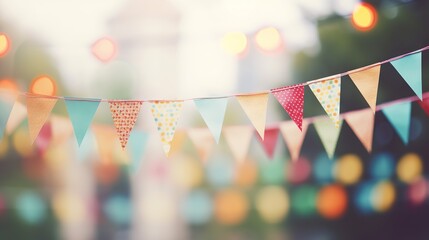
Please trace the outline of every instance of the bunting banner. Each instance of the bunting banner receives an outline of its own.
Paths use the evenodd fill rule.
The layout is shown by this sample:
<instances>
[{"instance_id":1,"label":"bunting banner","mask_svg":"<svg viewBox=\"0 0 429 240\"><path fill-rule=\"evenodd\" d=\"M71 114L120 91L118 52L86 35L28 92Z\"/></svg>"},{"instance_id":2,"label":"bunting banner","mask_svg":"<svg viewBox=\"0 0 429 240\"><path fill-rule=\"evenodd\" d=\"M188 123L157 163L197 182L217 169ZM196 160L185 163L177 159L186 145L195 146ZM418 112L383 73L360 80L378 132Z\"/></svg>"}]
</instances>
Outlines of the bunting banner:
<instances>
[{"instance_id":1,"label":"bunting banner","mask_svg":"<svg viewBox=\"0 0 429 240\"><path fill-rule=\"evenodd\" d=\"M83 101L65 98L65 102L69 117L72 124L75 135L77 141L79 146L80 146L82 142L96 112L100 103L100 99L92 99L87 101Z\"/></svg>"},{"instance_id":2,"label":"bunting banner","mask_svg":"<svg viewBox=\"0 0 429 240\"><path fill-rule=\"evenodd\" d=\"M132 131L129 137L129 147L131 158L131 162L129 165L130 171L133 173L137 172L141 165L143 156L146 149L146 146L149 138L148 134L142 131L137 130L133 130L135 131Z\"/></svg>"},{"instance_id":3,"label":"bunting banner","mask_svg":"<svg viewBox=\"0 0 429 240\"><path fill-rule=\"evenodd\" d=\"M265 130L265 139L263 139L260 137L258 137L259 142L261 143L265 152L269 158L269 159L273 159L273 158L275 151L277 145L279 132L279 128L268 128L266 129Z\"/></svg>"},{"instance_id":4,"label":"bunting banner","mask_svg":"<svg viewBox=\"0 0 429 240\"><path fill-rule=\"evenodd\" d=\"M298 160L303 142L308 128L308 121L304 120L302 124L302 129L300 130L296 128L293 123L289 121L289 122L282 123L279 127L290 154L292 161L294 161Z\"/></svg>"},{"instance_id":5,"label":"bunting banner","mask_svg":"<svg viewBox=\"0 0 429 240\"><path fill-rule=\"evenodd\" d=\"M378 94L379 79L381 67L382 66L378 65L365 70L349 74L349 76L362 95L365 99L370 107L373 111L374 114L376 110L377 92Z\"/></svg>"},{"instance_id":6,"label":"bunting banner","mask_svg":"<svg viewBox=\"0 0 429 240\"><path fill-rule=\"evenodd\" d=\"M332 121L333 121L336 128L340 128L340 105L341 83L341 79L339 78L328 80L324 80L319 82L311 83L309 86L312 91L326 112Z\"/></svg>"},{"instance_id":7,"label":"bunting banner","mask_svg":"<svg viewBox=\"0 0 429 240\"><path fill-rule=\"evenodd\" d=\"M48 118L51 112L57 101L57 99L51 98L44 98L37 96L28 96L26 99L27 103L27 107L28 125L31 143L34 143L41 129Z\"/></svg>"},{"instance_id":8,"label":"bunting banner","mask_svg":"<svg viewBox=\"0 0 429 240\"><path fill-rule=\"evenodd\" d=\"M403 57L393 61L391 63L419 98L422 99L422 54L423 53L419 52L414 54Z\"/></svg>"},{"instance_id":9,"label":"bunting banner","mask_svg":"<svg viewBox=\"0 0 429 240\"><path fill-rule=\"evenodd\" d=\"M383 114L384 114L395 130L401 139L404 144L407 145L409 140L409 135L411 116L411 102L403 102L395 104L386 107L382 109Z\"/></svg>"},{"instance_id":10,"label":"bunting banner","mask_svg":"<svg viewBox=\"0 0 429 240\"><path fill-rule=\"evenodd\" d=\"M304 108L304 85L302 84L292 86L280 89L275 89L271 91L273 95L278 101L296 124L301 131L302 127Z\"/></svg>"},{"instance_id":11,"label":"bunting banner","mask_svg":"<svg viewBox=\"0 0 429 240\"><path fill-rule=\"evenodd\" d=\"M196 128L192 129L188 129L188 135L190 139L196 148L199 156L201 160L205 162L209 157L213 150L215 141L213 139L212 135L208 129L200 128Z\"/></svg>"},{"instance_id":12,"label":"bunting banner","mask_svg":"<svg viewBox=\"0 0 429 240\"><path fill-rule=\"evenodd\" d=\"M140 101L109 101L109 104L116 131L123 149L125 148L128 141L129 136L137 120L140 109L142 102Z\"/></svg>"},{"instance_id":13,"label":"bunting banner","mask_svg":"<svg viewBox=\"0 0 429 240\"><path fill-rule=\"evenodd\" d=\"M219 143L220 133L221 135L223 123L226 110L228 101L228 98L219 98L217 99L199 99L193 100L198 110L201 115L207 126L210 130L216 142Z\"/></svg>"},{"instance_id":14,"label":"bunting banner","mask_svg":"<svg viewBox=\"0 0 429 240\"><path fill-rule=\"evenodd\" d=\"M235 96L244 111L262 139L264 139L265 126L266 122L266 118L268 98L269 97L268 93L263 93L259 94L249 95L245 95Z\"/></svg>"},{"instance_id":15,"label":"bunting banner","mask_svg":"<svg viewBox=\"0 0 429 240\"><path fill-rule=\"evenodd\" d=\"M174 137L178 121L183 105L183 101L154 101L151 105L151 112L156 125L158 131L160 135L163 146L164 153L168 156L171 147L171 143Z\"/></svg>"},{"instance_id":16,"label":"bunting banner","mask_svg":"<svg viewBox=\"0 0 429 240\"><path fill-rule=\"evenodd\" d=\"M341 131L342 119L339 123L339 127L333 126L329 118L324 117L322 117L318 119L313 123L328 156L328 157L332 159L334 155L337 143Z\"/></svg>"},{"instance_id":17,"label":"bunting banner","mask_svg":"<svg viewBox=\"0 0 429 240\"><path fill-rule=\"evenodd\" d=\"M7 93L0 96L0 136L3 136L5 132L6 127L10 114L12 110L17 96L15 94L9 93Z\"/></svg>"},{"instance_id":18,"label":"bunting banner","mask_svg":"<svg viewBox=\"0 0 429 240\"><path fill-rule=\"evenodd\" d=\"M344 118L347 123L361 142L365 148L369 153L372 151L373 134L374 126L374 114L372 109L364 109L362 110L356 111L345 114Z\"/></svg>"},{"instance_id":19,"label":"bunting banner","mask_svg":"<svg viewBox=\"0 0 429 240\"><path fill-rule=\"evenodd\" d=\"M249 148L253 133L254 130L250 127L246 126L229 126L224 128L223 134L228 145L236 161L240 163L244 162L248 153Z\"/></svg>"}]
</instances>

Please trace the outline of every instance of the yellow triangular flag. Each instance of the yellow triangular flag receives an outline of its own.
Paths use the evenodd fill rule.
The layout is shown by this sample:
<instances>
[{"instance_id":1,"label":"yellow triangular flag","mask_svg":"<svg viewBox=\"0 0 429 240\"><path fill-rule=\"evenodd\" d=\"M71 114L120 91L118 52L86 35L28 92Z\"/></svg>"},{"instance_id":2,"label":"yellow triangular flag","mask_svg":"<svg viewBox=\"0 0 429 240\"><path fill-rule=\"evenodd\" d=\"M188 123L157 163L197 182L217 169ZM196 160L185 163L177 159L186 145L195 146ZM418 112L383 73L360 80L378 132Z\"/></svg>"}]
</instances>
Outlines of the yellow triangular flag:
<instances>
[{"instance_id":1,"label":"yellow triangular flag","mask_svg":"<svg viewBox=\"0 0 429 240\"><path fill-rule=\"evenodd\" d=\"M313 93L316 97L324 109L327 114L334 123L336 128L340 128L340 105L341 83L341 78L334 78L336 79L325 80L312 83L309 86Z\"/></svg>"},{"instance_id":2,"label":"yellow triangular flag","mask_svg":"<svg viewBox=\"0 0 429 240\"><path fill-rule=\"evenodd\" d=\"M51 112L57 101L57 99L53 98L46 98L35 96L28 96L26 102L27 100L27 110L28 120L29 134L31 143L33 143L37 137L41 129L48 118Z\"/></svg>"},{"instance_id":3,"label":"yellow triangular flag","mask_svg":"<svg viewBox=\"0 0 429 240\"><path fill-rule=\"evenodd\" d=\"M344 118L348 124L355 134L359 139L368 152L371 152L372 148L373 137L374 121L374 115L373 111L369 108L366 109L352 112L351 112L344 115Z\"/></svg>"},{"instance_id":4,"label":"yellow triangular flag","mask_svg":"<svg viewBox=\"0 0 429 240\"><path fill-rule=\"evenodd\" d=\"M225 127L223 130L223 135L234 157L238 162L242 162L245 160L248 153L249 146L253 135L254 130L249 126L228 126L230 127Z\"/></svg>"},{"instance_id":5,"label":"yellow triangular flag","mask_svg":"<svg viewBox=\"0 0 429 240\"><path fill-rule=\"evenodd\" d=\"M377 94L378 90L380 71L380 65L379 65L363 71L362 71L349 74L350 77L365 99L374 113L375 113L376 109Z\"/></svg>"},{"instance_id":6,"label":"yellow triangular flag","mask_svg":"<svg viewBox=\"0 0 429 240\"><path fill-rule=\"evenodd\" d=\"M235 96L244 111L255 128L261 137L263 140L264 138L265 126L266 122L266 118L268 98L269 97L268 93L259 93L261 94L245 95Z\"/></svg>"},{"instance_id":7,"label":"yellow triangular flag","mask_svg":"<svg viewBox=\"0 0 429 240\"><path fill-rule=\"evenodd\" d=\"M294 161L298 160L303 142L308 128L308 121L304 120L302 123L302 131L298 128L294 122L290 121L280 124L280 130L288 148L291 158Z\"/></svg>"},{"instance_id":8,"label":"yellow triangular flag","mask_svg":"<svg viewBox=\"0 0 429 240\"><path fill-rule=\"evenodd\" d=\"M206 161L211 153L213 149L215 142L211 133L208 129L204 128L196 128L192 129L188 129L188 135L190 139L193 143L197 150L200 157L202 161Z\"/></svg>"}]
</instances>

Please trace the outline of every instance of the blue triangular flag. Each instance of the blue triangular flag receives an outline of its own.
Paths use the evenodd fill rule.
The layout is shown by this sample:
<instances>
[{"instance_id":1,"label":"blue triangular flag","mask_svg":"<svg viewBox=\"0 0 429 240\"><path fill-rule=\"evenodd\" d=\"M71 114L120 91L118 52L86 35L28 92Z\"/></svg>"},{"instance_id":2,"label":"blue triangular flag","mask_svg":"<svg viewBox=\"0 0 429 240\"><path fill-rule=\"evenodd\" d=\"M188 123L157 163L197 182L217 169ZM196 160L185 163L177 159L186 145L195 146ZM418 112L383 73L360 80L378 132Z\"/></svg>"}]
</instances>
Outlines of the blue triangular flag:
<instances>
[{"instance_id":1,"label":"blue triangular flag","mask_svg":"<svg viewBox=\"0 0 429 240\"><path fill-rule=\"evenodd\" d=\"M392 61L391 63L419 98L422 99L422 56L421 52L420 52Z\"/></svg>"},{"instance_id":2,"label":"blue triangular flag","mask_svg":"<svg viewBox=\"0 0 429 240\"><path fill-rule=\"evenodd\" d=\"M397 104L396 104L383 108L382 111L396 131L400 137L404 144L408 144L410 124L411 114L411 102L402 102Z\"/></svg>"},{"instance_id":3,"label":"blue triangular flag","mask_svg":"<svg viewBox=\"0 0 429 240\"><path fill-rule=\"evenodd\" d=\"M215 99L198 99L194 100L196 106L201 115L212 134L217 144L218 143L222 129L225 113L228 101L228 98L219 98Z\"/></svg>"},{"instance_id":4,"label":"blue triangular flag","mask_svg":"<svg viewBox=\"0 0 429 240\"><path fill-rule=\"evenodd\" d=\"M136 172L139 168L141 164L142 157L145 151L147 143L149 137L147 133L141 131L137 131L135 130L131 132L129 139L129 149L131 152L131 162L129 165L129 167L132 172Z\"/></svg>"},{"instance_id":5,"label":"blue triangular flag","mask_svg":"<svg viewBox=\"0 0 429 240\"><path fill-rule=\"evenodd\" d=\"M81 100L66 98L65 102L70 119L72 123L75 135L79 145L79 147L84 138L87 130L91 124L93 118L98 108L101 99L95 99Z\"/></svg>"},{"instance_id":6,"label":"blue triangular flag","mask_svg":"<svg viewBox=\"0 0 429 240\"><path fill-rule=\"evenodd\" d=\"M10 95L6 93L6 95L0 97L0 139L3 137L7 122L12 109L16 98L15 99L14 95Z\"/></svg>"}]
</instances>

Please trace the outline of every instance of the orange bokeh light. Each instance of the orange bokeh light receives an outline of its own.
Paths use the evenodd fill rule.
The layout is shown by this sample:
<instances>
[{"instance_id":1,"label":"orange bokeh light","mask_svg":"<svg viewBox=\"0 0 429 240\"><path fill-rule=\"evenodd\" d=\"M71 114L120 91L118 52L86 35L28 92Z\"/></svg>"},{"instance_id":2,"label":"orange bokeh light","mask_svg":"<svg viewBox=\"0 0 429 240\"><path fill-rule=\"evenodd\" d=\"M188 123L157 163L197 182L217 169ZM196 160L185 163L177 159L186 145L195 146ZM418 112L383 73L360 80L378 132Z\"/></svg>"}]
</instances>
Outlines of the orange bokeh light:
<instances>
[{"instance_id":1,"label":"orange bokeh light","mask_svg":"<svg viewBox=\"0 0 429 240\"><path fill-rule=\"evenodd\" d=\"M32 82L30 88L30 92L34 94L45 95L54 96L56 93L56 85L54 80L48 76L40 76L32 80Z\"/></svg>"},{"instance_id":2,"label":"orange bokeh light","mask_svg":"<svg viewBox=\"0 0 429 240\"><path fill-rule=\"evenodd\" d=\"M14 81L10 79L1 79L0 82L0 90L5 90L10 91L15 93L19 91L19 87L17 83Z\"/></svg>"},{"instance_id":3,"label":"orange bokeh light","mask_svg":"<svg viewBox=\"0 0 429 240\"><path fill-rule=\"evenodd\" d=\"M320 214L324 217L330 219L334 219L339 218L343 214L347 207L347 201L348 201L346 192L345 192L344 188L337 185L331 185L325 187L321 189L317 198L317 208Z\"/></svg>"},{"instance_id":4,"label":"orange bokeh light","mask_svg":"<svg viewBox=\"0 0 429 240\"><path fill-rule=\"evenodd\" d=\"M276 28L272 27L268 27L260 30L256 33L255 40L257 44L258 47L262 50L268 52L274 52L280 50L282 47L282 38L279 31Z\"/></svg>"},{"instance_id":5,"label":"orange bokeh light","mask_svg":"<svg viewBox=\"0 0 429 240\"><path fill-rule=\"evenodd\" d=\"M92 52L96 58L100 60L101 61L106 63L110 61L116 56L117 52L117 47L115 42L109 38L105 37L96 41L92 46Z\"/></svg>"},{"instance_id":6,"label":"orange bokeh light","mask_svg":"<svg viewBox=\"0 0 429 240\"><path fill-rule=\"evenodd\" d=\"M244 220L247 214L249 208L249 204L244 194L238 191L234 190L225 190L218 193L215 198L215 206L214 213L217 220L221 223L227 225L233 225L238 224Z\"/></svg>"},{"instance_id":7,"label":"orange bokeh light","mask_svg":"<svg viewBox=\"0 0 429 240\"><path fill-rule=\"evenodd\" d=\"M2 33L0 33L0 57L2 57L6 55L10 48L10 41L6 34Z\"/></svg>"},{"instance_id":8,"label":"orange bokeh light","mask_svg":"<svg viewBox=\"0 0 429 240\"><path fill-rule=\"evenodd\" d=\"M237 165L235 177L235 182L238 186L243 187L251 187L256 181L258 177L258 168L255 162L253 161L245 161L238 166Z\"/></svg>"},{"instance_id":9,"label":"orange bokeh light","mask_svg":"<svg viewBox=\"0 0 429 240\"><path fill-rule=\"evenodd\" d=\"M356 7L353 12L351 20L353 25L357 30L364 31L368 31L375 27L375 26L377 22L377 12L376 10L371 4L367 3L361 3L356 6Z\"/></svg>"}]
</instances>

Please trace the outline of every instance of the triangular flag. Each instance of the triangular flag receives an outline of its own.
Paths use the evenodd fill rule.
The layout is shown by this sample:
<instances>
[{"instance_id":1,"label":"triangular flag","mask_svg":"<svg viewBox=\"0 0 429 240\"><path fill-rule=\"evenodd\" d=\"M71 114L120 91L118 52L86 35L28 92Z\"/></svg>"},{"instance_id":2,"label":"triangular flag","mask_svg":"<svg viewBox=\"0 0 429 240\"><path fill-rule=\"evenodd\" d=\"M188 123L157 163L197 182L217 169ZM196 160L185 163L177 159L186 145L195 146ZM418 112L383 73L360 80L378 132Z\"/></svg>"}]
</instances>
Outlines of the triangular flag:
<instances>
[{"instance_id":1,"label":"triangular flag","mask_svg":"<svg viewBox=\"0 0 429 240\"><path fill-rule=\"evenodd\" d=\"M265 127L266 121L266 117L268 98L269 97L268 93L259 93L261 94L245 95L235 96L244 111L261 137L263 140L264 138Z\"/></svg>"},{"instance_id":2,"label":"triangular flag","mask_svg":"<svg viewBox=\"0 0 429 240\"><path fill-rule=\"evenodd\" d=\"M298 127L302 131L303 114L304 106L304 85L300 84L282 89L276 89L272 90L272 93L288 114Z\"/></svg>"},{"instance_id":3,"label":"triangular flag","mask_svg":"<svg viewBox=\"0 0 429 240\"><path fill-rule=\"evenodd\" d=\"M333 158L339 136L341 130L342 120L340 120L339 125L339 127L334 127L331 122L328 118L323 117L318 119L314 122L314 126L321 140L327 154L329 158Z\"/></svg>"},{"instance_id":4,"label":"triangular flag","mask_svg":"<svg viewBox=\"0 0 429 240\"><path fill-rule=\"evenodd\" d=\"M367 108L367 109L356 111L351 112L344 115L344 118L350 127L361 142L368 152L372 151L373 134L374 124L374 114L371 108Z\"/></svg>"},{"instance_id":5,"label":"triangular flag","mask_svg":"<svg viewBox=\"0 0 429 240\"><path fill-rule=\"evenodd\" d=\"M222 129L225 113L228 101L228 98L219 98L215 99L199 99L193 100L197 108L205 122L207 126L210 130L216 142L219 143L219 140Z\"/></svg>"},{"instance_id":6,"label":"triangular flag","mask_svg":"<svg viewBox=\"0 0 429 240\"><path fill-rule=\"evenodd\" d=\"M278 139L279 129L277 128L267 128L269 129L265 129L265 139L258 137L258 139L262 145L266 153L270 159L272 159L274 154Z\"/></svg>"},{"instance_id":7,"label":"triangular flag","mask_svg":"<svg viewBox=\"0 0 429 240\"><path fill-rule=\"evenodd\" d=\"M38 135L38 137L35 142L35 145L38 151L41 156L44 156L51 143L52 137L52 132L51 123L47 122L47 123L43 125Z\"/></svg>"},{"instance_id":8,"label":"triangular flag","mask_svg":"<svg viewBox=\"0 0 429 240\"><path fill-rule=\"evenodd\" d=\"M7 121L6 128L6 132L7 134L11 134L22 122L27 116L27 110L25 105L19 102L15 102L15 103L9 116L8 123Z\"/></svg>"},{"instance_id":9,"label":"triangular flag","mask_svg":"<svg viewBox=\"0 0 429 240\"><path fill-rule=\"evenodd\" d=\"M402 77L412 89L419 98L422 99L422 56L421 52L419 52L390 62L400 74Z\"/></svg>"},{"instance_id":10,"label":"triangular flag","mask_svg":"<svg viewBox=\"0 0 429 240\"><path fill-rule=\"evenodd\" d=\"M229 126L224 128L223 133L225 139L235 159L239 162L243 162L246 158L254 130L249 126Z\"/></svg>"},{"instance_id":11,"label":"triangular flag","mask_svg":"<svg viewBox=\"0 0 429 240\"><path fill-rule=\"evenodd\" d=\"M426 98L425 97L422 101L418 101L418 102L420 106L425 112L428 116L429 114L429 97Z\"/></svg>"},{"instance_id":12,"label":"triangular flag","mask_svg":"<svg viewBox=\"0 0 429 240\"><path fill-rule=\"evenodd\" d=\"M299 157L302 144L306 135L306 132L308 128L308 122L304 121L302 125L302 131L301 131L297 128L296 128L295 124L290 121L279 124L281 125L280 126L280 130L288 148L291 158L294 161L298 160Z\"/></svg>"},{"instance_id":13,"label":"triangular flag","mask_svg":"<svg viewBox=\"0 0 429 240\"><path fill-rule=\"evenodd\" d=\"M326 80L321 81L310 84L310 88L326 112L330 118L334 123L336 128L340 128L340 105L341 83L341 79L337 78L336 79Z\"/></svg>"},{"instance_id":14,"label":"triangular flag","mask_svg":"<svg viewBox=\"0 0 429 240\"><path fill-rule=\"evenodd\" d=\"M128 138L137 120L140 109L143 102L141 101L109 101L109 104L116 131L120 141L122 149L124 149L128 141Z\"/></svg>"},{"instance_id":15,"label":"triangular flag","mask_svg":"<svg viewBox=\"0 0 429 240\"><path fill-rule=\"evenodd\" d=\"M411 102L402 102L383 108L382 110L384 114L385 115L400 137L404 144L408 144L409 134L411 115Z\"/></svg>"},{"instance_id":16,"label":"triangular flag","mask_svg":"<svg viewBox=\"0 0 429 240\"><path fill-rule=\"evenodd\" d=\"M161 141L163 145L163 149L167 157L171 147L171 143L174 137L175 132L180 114L183 106L183 101L154 101L151 105L151 110L156 126L161 138Z\"/></svg>"},{"instance_id":17,"label":"triangular flag","mask_svg":"<svg viewBox=\"0 0 429 240\"><path fill-rule=\"evenodd\" d=\"M148 134L142 131L132 131L129 137L129 147L131 158L131 162L129 165L131 172L135 172L140 168L144 152L145 152L146 146L149 138Z\"/></svg>"},{"instance_id":18,"label":"triangular flag","mask_svg":"<svg viewBox=\"0 0 429 240\"><path fill-rule=\"evenodd\" d=\"M65 142L69 137L73 135L73 129L72 125L69 120L65 117L59 116L54 116L54 115L50 117L50 125L52 132L52 141L55 141L56 144L59 144Z\"/></svg>"},{"instance_id":19,"label":"triangular flag","mask_svg":"<svg viewBox=\"0 0 429 240\"><path fill-rule=\"evenodd\" d=\"M16 94L2 93L1 92L0 99L0 139L3 137L9 117L14 105L16 98Z\"/></svg>"},{"instance_id":20,"label":"triangular flag","mask_svg":"<svg viewBox=\"0 0 429 240\"><path fill-rule=\"evenodd\" d=\"M57 101L57 98L47 98L36 96L27 96L27 112L28 120L29 134L31 143L33 143L37 137L42 127L48 118L51 112Z\"/></svg>"},{"instance_id":21,"label":"triangular flag","mask_svg":"<svg viewBox=\"0 0 429 240\"><path fill-rule=\"evenodd\" d=\"M375 114L376 109L376 105L378 89L380 72L381 67L382 66L378 65L371 68L361 71L349 74L349 75L353 82L359 90Z\"/></svg>"},{"instance_id":22,"label":"triangular flag","mask_svg":"<svg viewBox=\"0 0 429 240\"><path fill-rule=\"evenodd\" d=\"M204 128L197 128L193 129L189 129L188 131L188 135L190 139L193 143L197 150L200 157L202 161L206 161L211 153L213 149L215 143L211 134L210 131Z\"/></svg>"},{"instance_id":23,"label":"triangular flag","mask_svg":"<svg viewBox=\"0 0 429 240\"><path fill-rule=\"evenodd\" d=\"M98 108L101 99L81 100L66 99L65 98L65 102L68 113L73 126L74 132L79 146L80 146L87 131Z\"/></svg>"}]
</instances>

